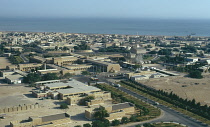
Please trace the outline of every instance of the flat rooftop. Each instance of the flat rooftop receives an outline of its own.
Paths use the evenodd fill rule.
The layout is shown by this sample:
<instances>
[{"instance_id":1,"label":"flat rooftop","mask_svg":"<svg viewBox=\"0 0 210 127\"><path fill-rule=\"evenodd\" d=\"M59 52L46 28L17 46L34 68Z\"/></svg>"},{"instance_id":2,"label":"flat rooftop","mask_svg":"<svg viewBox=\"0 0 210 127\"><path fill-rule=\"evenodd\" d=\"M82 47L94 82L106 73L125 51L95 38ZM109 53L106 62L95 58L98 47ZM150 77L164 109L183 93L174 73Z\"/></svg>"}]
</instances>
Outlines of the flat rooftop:
<instances>
[{"instance_id":1,"label":"flat rooftop","mask_svg":"<svg viewBox=\"0 0 210 127\"><path fill-rule=\"evenodd\" d=\"M56 120L64 119L69 117L69 115L65 113L61 113L63 114L58 114L46 116L42 117L42 122L48 122Z\"/></svg>"},{"instance_id":2,"label":"flat rooftop","mask_svg":"<svg viewBox=\"0 0 210 127\"><path fill-rule=\"evenodd\" d=\"M100 91L100 89L92 86L82 86L73 88L65 89L61 89L57 90L58 92L65 95L68 94L68 95L73 94L84 93L88 93L94 91Z\"/></svg>"},{"instance_id":3,"label":"flat rooftop","mask_svg":"<svg viewBox=\"0 0 210 127\"><path fill-rule=\"evenodd\" d=\"M48 81L43 81L35 82L35 84L50 83L53 82L60 82L60 80L46 80Z\"/></svg>"},{"instance_id":4,"label":"flat rooftop","mask_svg":"<svg viewBox=\"0 0 210 127\"><path fill-rule=\"evenodd\" d=\"M112 106L112 110L118 110L127 108L132 107L134 107L134 104L127 102L123 103L116 104Z\"/></svg>"},{"instance_id":5,"label":"flat rooftop","mask_svg":"<svg viewBox=\"0 0 210 127\"><path fill-rule=\"evenodd\" d=\"M62 82L58 82L46 84L44 84L45 86L50 88L61 87L69 87L67 86L74 88L75 87L79 87L87 85L83 83L76 80L70 80L72 81Z\"/></svg>"}]
</instances>

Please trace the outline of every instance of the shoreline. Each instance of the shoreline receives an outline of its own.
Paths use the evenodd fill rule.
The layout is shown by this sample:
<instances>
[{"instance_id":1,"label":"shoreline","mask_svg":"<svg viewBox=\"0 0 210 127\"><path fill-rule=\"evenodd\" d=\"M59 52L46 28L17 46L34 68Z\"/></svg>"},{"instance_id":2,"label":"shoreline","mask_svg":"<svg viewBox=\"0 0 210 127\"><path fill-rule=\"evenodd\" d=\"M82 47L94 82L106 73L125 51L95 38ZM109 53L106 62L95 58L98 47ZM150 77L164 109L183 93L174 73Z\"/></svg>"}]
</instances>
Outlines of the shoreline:
<instances>
[{"instance_id":1,"label":"shoreline","mask_svg":"<svg viewBox=\"0 0 210 127\"><path fill-rule=\"evenodd\" d=\"M190 35L183 36L185 35L180 36L178 35L173 35L173 36L171 35L143 35L137 34L139 35L131 34L117 34L109 33L111 34L105 33L106 34L101 33L103 34L97 33L77 33L63 32L42 32L28 31L1 31L0 29L0 32L4 33L8 33L12 32L16 33L14 32L21 33L56 33L71 34L76 34L91 35L117 35L132 36L144 36L159 37L176 37L174 36L178 37L186 37ZM192 37L197 37L206 38L210 38L210 34L209 36L200 36L192 35Z\"/></svg>"}]
</instances>

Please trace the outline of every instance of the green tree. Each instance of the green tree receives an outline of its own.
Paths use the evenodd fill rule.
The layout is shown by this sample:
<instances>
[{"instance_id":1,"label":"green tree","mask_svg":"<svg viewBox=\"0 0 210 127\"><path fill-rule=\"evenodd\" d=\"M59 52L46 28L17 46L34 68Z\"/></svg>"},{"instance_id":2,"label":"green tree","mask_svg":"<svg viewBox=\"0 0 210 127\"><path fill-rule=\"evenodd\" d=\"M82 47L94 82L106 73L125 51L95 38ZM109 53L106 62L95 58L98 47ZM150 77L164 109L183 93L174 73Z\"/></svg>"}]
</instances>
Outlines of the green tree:
<instances>
[{"instance_id":1,"label":"green tree","mask_svg":"<svg viewBox=\"0 0 210 127\"><path fill-rule=\"evenodd\" d=\"M41 76L39 74L35 73L29 73L26 77L25 76L23 80L25 83L29 83L32 84L41 80Z\"/></svg>"},{"instance_id":2,"label":"green tree","mask_svg":"<svg viewBox=\"0 0 210 127\"><path fill-rule=\"evenodd\" d=\"M110 125L110 124L109 120L105 119L102 120L104 126L107 127L111 126Z\"/></svg>"},{"instance_id":3,"label":"green tree","mask_svg":"<svg viewBox=\"0 0 210 127\"><path fill-rule=\"evenodd\" d=\"M66 103L62 103L61 105L60 103L60 108L63 109L68 109L68 105Z\"/></svg>"},{"instance_id":4,"label":"green tree","mask_svg":"<svg viewBox=\"0 0 210 127\"><path fill-rule=\"evenodd\" d=\"M112 121L112 126L116 126L120 125L120 121L115 119L115 120Z\"/></svg>"},{"instance_id":5,"label":"green tree","mask_svg":"<svg viewBox=\"0 0 210 127\"><path fill-rule=\"evenodd\" d=\"M98 108L98 111L95 112L94 115L95 118L100 120L104 119L104 118L109 116L107 112L107 110L105 110L105 108L101 106L101 107Z\"/></svg>"},{"instance_id":6,"label":"green tree","mask_svg":"<svg viewBox=\"0 0 210 127\"><path fill-rule=\"evenodd\" d=\"M124 124L128 123L129 121L130 120L126 117L124 117L121 119L121 123Z\"/></svg>"},{"instance_id":7,"label":"green tree","mask_svg":"<svg viewBox=\"0 0 210 127\"><path fill-rule=\"evenodd\" d=\"M149 54L156 54L158 52L154 51L150 51Z\"/></svg>"},{"instance_id":8,"label":"green tree","mask_svg":"<svg viewBox=\"0 0 210 127\"><path fill-rule=\"evenodd\" d=\"M198 70L192 70L194 71L190 71L189 76L189 77L194 78L200 79L203 78L203 77L200 71Z\"/></svg>"},{"instance_id":9,"label":"green tree","mask_svg":"<svg viewBox=\"0 0 210 127\"><path fill-rule=\"evenodd\" d=\"M74 49L77 50L90 50L90 46L87 45L86 42L82 42L80 45L74 46Z\"/></svg>"},{"instance_id":10,"label":"green tree","mask_svg":"<svg viewBox=\"0 0 210 127\"><path fill-rule=\"evenodd\" d=\"M155 127L155 126L149 123L144 123L143 126L146 127Z\"/></svg>"},{"instance_id":11,"label":"green tree","mask_svg":"<svg viewBox=\"0 0 210 127\"><path fill-rule=\"evenodd\" d=\"M82 99L81 99L79 103L82 105L85 105L87 100L87 102L89 102L94 99L94 96L88 96L86 97Z\"/></svg>"},{"instance_id":12,"label":"green tree","mask_svg":"<svg viewBox=\"0 0 210 127\"><path fill-rule=\"evenodd\" d=\"M90 75L90 72L88 71L82 71L82 73L80 74L85 75Z\"/></svg>"},{"instance_id":13,"label":"green tree","mask_svg":"<svg viewBox=\"0 0 210 127\"><path fill-rule=\"evenodd\" d=\"M60 48L57 46L55 46L55 50L58 50Z\"/></svg>"},{"instance_id":14,"label":"green tree","mask_svg":"<svg viewBox=\"0 0 210 127\"><path fill-rule=\"evenodd\" d=\"M80 125L75 125L77 126L73 126L76 127L83 127Z\"/></svg>"},{"instance_id":15,"label":"green tree","mask_svg":"<svg viewBox=\"0 0 210 127\"><path fill-rule=\"evenodd\" d=\"M171 55L172 54L171 49L162 49L158 51L158 54L161 55Z\"/></svg>"},{"instance_id":16,"label":"green tree","mask_svg":"<svg viewBox=\"0 0 210 127\"><path fill-rule=\"evenodd\" d=\"M92 127L105 127L102 121L97 120L95 121L92 122Z\"/></svg>"},{"instance_id":17,"label":"green tree","mask_svg":"<svg viewBox=\"0 0 210 127\"><path fill-rule=\"evenodd\" d=\"M44 75L43 75L42 79L43 81L50 80L55 80L59 79L59 78L56 73L48 73Z\"/></svg>"},{"instance_id":18,"label":"green tree","mask_svg":"<svg viewBox=\"0 0 210 127\"><path fill-rule=\"evenodd\" d=\"M63 50L69 50L69 48L67 47L63 47Z\"/></svg>"},{"instance_id":19,"label":"green tree","mask_svg":"<svg viewBox=\"0 0 210 127\"><path fill-rule=\"evenodd\" d=\"M87 123L82 125L84 126L82 127L91 127L91 124Z\"/></svg>"},{"instance_id":20,"label":"green tree","mask_svg":"<svg viewBox=\"0 0 210 127\"><path fill-rule=\"evenodd\" d=\"M135 69L136 69L143 67L139 64L136 64L132 67Z\"/></svg>"},{"instance_id":21,"label":"green tree","mask_svg":"<svg viewBox=\"0 0 210 127\"><path fill-rule=\"evenodd\" d=\"M136 122L137 118L136 120L136 116L133 115L128 119L132 122Z\"/></svg>"},{"instance_id":22,"label":"green tree","mask_svg":"<svg viewBox=\"0 0 210 127\"><path fill-rule=\"evenodd\" d=\"M71 78L72 76L72 74L68 73L67 73L63 75L63 78Z\"/></svg>"}]
</instances>

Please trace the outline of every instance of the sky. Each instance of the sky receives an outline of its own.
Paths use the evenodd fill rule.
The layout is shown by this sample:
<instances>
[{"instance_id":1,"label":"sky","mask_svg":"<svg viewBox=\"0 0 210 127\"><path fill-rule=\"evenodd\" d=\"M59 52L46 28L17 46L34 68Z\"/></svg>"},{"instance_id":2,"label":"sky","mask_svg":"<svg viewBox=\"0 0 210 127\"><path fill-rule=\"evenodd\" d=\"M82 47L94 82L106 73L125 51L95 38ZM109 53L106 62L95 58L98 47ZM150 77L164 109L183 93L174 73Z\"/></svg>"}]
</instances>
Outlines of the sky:
<instances>
[{"instance_id":1,"label":"sky","mask_svg":"<svg viewBox=\"0 0 210 127\"><path fill-rule=\"evenodd\" d=\"M152 18L175 19L210 19L210 0L0 0L0 17L7 17L11 18L15 17L40 17L63 18L82 17L87 18L85 17L98 18Z\"/></svg>"}]
</instances>

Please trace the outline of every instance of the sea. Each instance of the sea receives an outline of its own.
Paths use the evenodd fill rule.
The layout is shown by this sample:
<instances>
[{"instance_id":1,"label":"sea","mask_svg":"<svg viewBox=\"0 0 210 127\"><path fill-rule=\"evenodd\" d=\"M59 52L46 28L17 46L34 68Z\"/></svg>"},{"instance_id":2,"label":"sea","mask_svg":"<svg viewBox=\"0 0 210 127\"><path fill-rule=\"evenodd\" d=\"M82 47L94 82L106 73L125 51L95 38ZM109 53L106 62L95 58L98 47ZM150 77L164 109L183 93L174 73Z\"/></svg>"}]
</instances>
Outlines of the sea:
<instances>
[{"instance_id":1,"label":"sea","mask_svg":"<svg viewBox=\"0 0 210 127\"><path fill-rule=\"evenodd\" d=\"M0 18L0 31L5 31L38 32L55 32L72 33L95 34L113 34L136 35L152 35L157 36L161 35L170 36L185 36L189 35L200 36L205 36L210 37L210 20L204 19L133 19L135 18L128 19L122 18L124 19L116 18L56 18Z\"/></svg>"}]
</instances>

